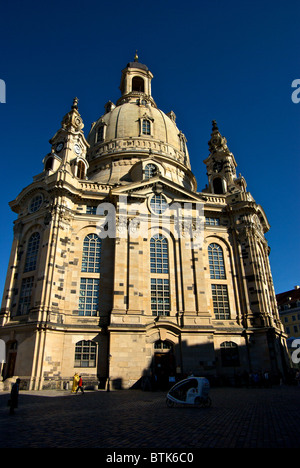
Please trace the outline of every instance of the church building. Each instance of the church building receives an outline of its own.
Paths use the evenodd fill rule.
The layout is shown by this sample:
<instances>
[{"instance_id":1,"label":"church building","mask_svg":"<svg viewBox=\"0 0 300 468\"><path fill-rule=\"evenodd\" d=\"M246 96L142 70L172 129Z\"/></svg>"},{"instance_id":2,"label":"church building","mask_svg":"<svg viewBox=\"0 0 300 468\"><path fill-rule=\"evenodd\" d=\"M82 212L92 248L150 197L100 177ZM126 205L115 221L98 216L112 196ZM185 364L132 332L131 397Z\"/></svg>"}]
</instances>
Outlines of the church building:
<instances>
[{"instance_id":1,"label":"church building","mask_svg":"<svg viewBox=\"0 0 300 468\"><path fill-rule=\"evenodd\" d=\"M122 70L119 100L105 103L103 114L91 126L86 136L77 97L62 120L61 126L50 141L50 152L43 158L43 168L9 205L17 215L0 316L0 341L5 344L5 362L1 368L3 380L19 377L26 389L66 388L76 371L82 375L85 384L94 388L135 388L154 378L160 388L166 388L170 375L178 379L190 374L208 377L213 382L232 382L238 376L258 371L267 371L273 376L283 375L289 365L286 350L286 336L279 318L269 261L269 248L264 235L270 228L265 212L248 191L244 177L236 172L237 162L214 120L203 167L208 177L206 189L199 191L193 174L185 134L178 128L174 111L165 113L158 108L151 91L152 72L136 58Z\"/></svg>"}]
</instances>

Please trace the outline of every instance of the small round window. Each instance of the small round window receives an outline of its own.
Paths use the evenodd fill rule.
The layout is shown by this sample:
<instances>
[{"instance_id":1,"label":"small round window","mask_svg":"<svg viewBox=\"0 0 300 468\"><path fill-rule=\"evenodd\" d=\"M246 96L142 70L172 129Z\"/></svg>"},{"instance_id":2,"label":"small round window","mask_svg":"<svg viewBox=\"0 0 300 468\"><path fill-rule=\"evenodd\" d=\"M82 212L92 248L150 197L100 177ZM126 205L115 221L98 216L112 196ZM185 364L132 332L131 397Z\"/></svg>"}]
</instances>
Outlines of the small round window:
<instances>
[{"instance_id":1,"label":"small round window","mask_svg":"<svg viewBox=\"0 0 300 468\"><path fill-rule=\"evenodd\" d=\"M42 195L37 195L32 199L30 203L29 210L32 213L38 211L42 204L43 200L43 199Z\"/></svg>"},{"instance_id":2,"label":"small round window","mask_svg":"<svg viewBox=\"0 0 300 468\"><path fill-rule=\"evenodd\" d=\"M151 208L154 213L159 214L163 214L166 210L168 208L168 204L164 196L160 195L155 195L151 198L150 205Z\"/></svg>"}]
</instances>

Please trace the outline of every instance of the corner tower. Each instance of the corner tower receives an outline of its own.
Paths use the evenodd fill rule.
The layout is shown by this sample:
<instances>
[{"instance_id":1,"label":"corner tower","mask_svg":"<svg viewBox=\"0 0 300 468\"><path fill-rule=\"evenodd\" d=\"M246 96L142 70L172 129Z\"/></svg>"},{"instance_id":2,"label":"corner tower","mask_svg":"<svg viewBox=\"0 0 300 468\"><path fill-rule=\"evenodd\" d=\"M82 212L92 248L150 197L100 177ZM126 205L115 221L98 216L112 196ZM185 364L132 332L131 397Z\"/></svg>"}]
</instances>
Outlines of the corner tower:
<instances>
[{"instance_id":1,"label":"corner tower","mask_svg":"<svg viewBox=\"0 0 300 468\"><path fill-rule=\"evenodd\" d=\"M240 175L236 177L236 170L237 164L234 156L230 151L228 147L226 138L222 136L218 128L216 121L212 121L212 131L211 138L208 143L210 155L203 161L207 168L208 182L208 187L206 191L213 194L222 194L231 193L235 191L246 191L246 180Z\"/></svg>"}]
</instances>

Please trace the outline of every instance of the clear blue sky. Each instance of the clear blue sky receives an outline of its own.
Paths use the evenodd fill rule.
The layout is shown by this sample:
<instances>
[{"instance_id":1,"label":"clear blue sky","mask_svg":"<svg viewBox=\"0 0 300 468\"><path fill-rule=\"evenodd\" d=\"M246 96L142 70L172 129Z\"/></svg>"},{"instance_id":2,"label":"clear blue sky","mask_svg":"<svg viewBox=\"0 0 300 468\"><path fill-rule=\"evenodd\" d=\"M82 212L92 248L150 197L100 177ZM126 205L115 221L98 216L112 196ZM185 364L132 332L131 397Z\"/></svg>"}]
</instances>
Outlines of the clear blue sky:
<instances>
[{"instance_id":1,"label":"clear blue sky","mask_svg":"<svg viewBox=\"0 0 300 468\"><path fill-rule=\"evenodd\" d=\"M126 1L30 1L1 2L1 49L0 78L6 82L6 104L0 104L0 147L2 174L1 193L1 251L0 290L2 294L13 235L13 220L17 218L8 205L42 168L42 160L50 149L49 140L60 126L62 118L69 109L75 96L79 97L79 110L84 120L86 135L91 124L103 114L105 103L109 100L116 101L120 95L119 87L122 70L138 50L140 61L148 66L154 75L151 92L159 108L166 112L173 110L177 117L177 126L186 134L193 171L200 191L207 182L204 160L207 156L212 120L217 120L220 131L225 136L238 164L237 171L245 177L250 192L265 211L271 226L267 239L271 248L270 259L276 293L288 290L299 284L299 191L300 105L292 102L292 81L300 78L300 0L242 0L205 0L191 1L165 0L146 2Z\"/></svg>"}]
</instances>

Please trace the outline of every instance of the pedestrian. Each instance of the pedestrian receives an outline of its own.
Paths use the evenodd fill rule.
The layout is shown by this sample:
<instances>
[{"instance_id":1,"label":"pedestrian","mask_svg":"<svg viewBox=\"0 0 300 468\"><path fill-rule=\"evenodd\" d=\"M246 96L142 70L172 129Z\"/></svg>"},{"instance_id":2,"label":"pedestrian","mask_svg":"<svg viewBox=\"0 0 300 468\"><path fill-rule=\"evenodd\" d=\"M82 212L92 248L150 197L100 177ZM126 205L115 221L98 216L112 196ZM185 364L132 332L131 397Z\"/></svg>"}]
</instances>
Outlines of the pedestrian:
<instances>
[{"instance_id":1,"label":"pedestrian","mask_svg":"<svg viewBox=\"0 0 300 468\"><path fill-rule=\"evenodd\" d=\"M268 371L265 371L264 374L264 386L267 388L271 387L270 386L269 374Z\"/></svg>"},{"instance_id":2,"label":"pedestrian","mask_svg":"<svg viewBox=\"0 0 300 468\"><path fill-rule=\"evenodd\" d=\"M11 390L9 403L10 409L10 415L15 414L14 411L15 408L18 408L18 400L19 390L20 380L19 377L13 385Z\"/></svg>"},{"instance_id":3,"label":"pedestrian","mask_svg":"<svg viewBox=\"0 0 300 468\"><path fill-rule=\"evenodd\" d=\"M75 393L78 387L79 376L77 372L74 375L73 379L72 392L73 393Z\"/></svg>"},{"instance_id":4,"label":"pedestrian","mask_svg":"<svg viewBox=\"0 0 300 468\"><path fill-rule=\"evenodd\" d=\"M83 393L81 394L84 394L83 383L82 378L83 377L79 376L79 380L77 390L76 388L76 393L77 393L79 389L81 389L79 390Z\"/></svg>"}]
</instances>

